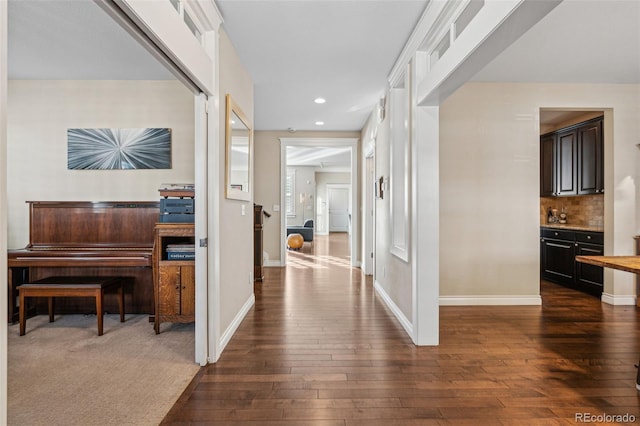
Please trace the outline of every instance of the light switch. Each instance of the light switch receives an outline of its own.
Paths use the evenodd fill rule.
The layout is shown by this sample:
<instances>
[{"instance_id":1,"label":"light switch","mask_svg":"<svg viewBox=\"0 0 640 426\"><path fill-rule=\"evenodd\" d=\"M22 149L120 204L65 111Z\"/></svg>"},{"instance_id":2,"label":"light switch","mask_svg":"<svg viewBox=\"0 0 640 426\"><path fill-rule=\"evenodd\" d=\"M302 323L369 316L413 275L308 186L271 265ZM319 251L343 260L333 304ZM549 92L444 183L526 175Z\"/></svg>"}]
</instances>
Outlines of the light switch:
<instances>
[{"instance_id":1,"label":"light switch","mask_svg":"<svg viewBox=\"0 0 640 426\"><path fill-rule=\"evenodd\" d=\"M241 215L244 216L246 215L245 204L242 204L241 207Z\"/></svg>"},{"instance_id":2,"label":"light switch","mask_svg":"<svg viewBox=\"0 0 640 426\"><path fill-rule=\"evenodd\" d=\"M274 204L272 210L275 212L279 212L280 210L280 205L276 204Z\"/></svg>"}]
</instances>

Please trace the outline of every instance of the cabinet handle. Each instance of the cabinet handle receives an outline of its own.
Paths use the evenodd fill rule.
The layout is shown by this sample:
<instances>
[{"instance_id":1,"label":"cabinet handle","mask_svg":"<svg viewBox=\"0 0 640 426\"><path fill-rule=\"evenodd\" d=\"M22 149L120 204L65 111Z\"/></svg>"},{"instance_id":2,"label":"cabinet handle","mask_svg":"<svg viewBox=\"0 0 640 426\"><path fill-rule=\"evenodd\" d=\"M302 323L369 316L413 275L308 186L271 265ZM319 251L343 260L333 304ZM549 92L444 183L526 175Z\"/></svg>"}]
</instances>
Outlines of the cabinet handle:
<instances>
[{"instance_id":1,"label":"cabinet handle","mask_svg":"<svg viewBox=\"0 0 640 426\"><path fill-rule=\"evenodd\" d=\"M558 236L558 233L556 232L554 232L554 236Z\"/></svg>"},{"instance_id":2,"label":"cabinet handle","mask_svg":"<svg viewBox=\"0 0 640 426\"><path fill-rule=\"evenodd\" d=\"M588 238L590 241L591 237L592 236L587 236L587 240Z\"/></svg>"}]
</instances>

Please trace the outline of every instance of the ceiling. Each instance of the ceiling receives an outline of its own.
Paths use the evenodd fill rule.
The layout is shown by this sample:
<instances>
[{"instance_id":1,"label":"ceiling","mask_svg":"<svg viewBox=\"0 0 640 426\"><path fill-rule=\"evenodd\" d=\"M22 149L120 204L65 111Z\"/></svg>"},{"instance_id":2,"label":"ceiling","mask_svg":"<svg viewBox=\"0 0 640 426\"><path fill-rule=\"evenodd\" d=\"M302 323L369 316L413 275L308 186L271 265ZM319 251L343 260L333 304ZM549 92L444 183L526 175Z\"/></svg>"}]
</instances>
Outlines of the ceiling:
<instances>
[{"instance_id":1,"label":"ceiling","mask_svg":"<svg viewBox=\"0 0 640 426\"><path fill-rule=\"evenodd\" d=\"M8 0L8 73L9 79L100 80L157 80L174 79L173 75L127 33L110 17L91 0Z\"/></svg>"},{"instance_id":2,"label":"ceiling","mask_svg":"<svg viewBox=\"0 0 640 426\"><path fill-rule=\"evenodd\" d=\"M493 60L472 79L478 81L568 83L589 83L640 84L640 1L633 0L564 0L545 17Z\"/></svg>"},{"instance_id":3,"label":"ceiling","mask_svg":"<svg viewBox=\"0 0 640 426\"><path fill-rule=\"evenodd\" d=\"M384 95L386 79L425 7L427 0L378 0L254 1L217 0L224 21L223 26L254 82L255 102L255 127L262 130L327 130L360 131L377 101ZM326 104L318 105L313 102L316 97L326 98ZM316 121L323 121L325 126L315 126Z\"/></svg>"},{"instance_id":4,"label":"ceiling","mask_svg":"<svg viewBox=\"0 0 640 426\"><path fill-rule=\"evenodd\" d=\"M351 163L351 147L315 147L293 146L287 146L287 166L305 166L318 168L318 171L331 172L346 172L350 171Z\"/></svg>"},{"instance_id":5,"label":"ceiling","mask_svg":"<svg viewBox=\"0 0 640 426\"><path fill-rule=\"evenodd\" d=\"M254 125L257 130L360 130L378 99L384 93L387 76L428 0L242 0L216 0L224 19L223 26L255 83ZM477 74L473 81L587 83L640 83L640 2L627 0L566 0ZM172 75L115 23L91 0L9 0L9 79L173 79ZM313 99L320 96L326 99L325 105L314 104ZM315 126L315 121L323 121L325 126Z\"/></svg>"}]
</instances>

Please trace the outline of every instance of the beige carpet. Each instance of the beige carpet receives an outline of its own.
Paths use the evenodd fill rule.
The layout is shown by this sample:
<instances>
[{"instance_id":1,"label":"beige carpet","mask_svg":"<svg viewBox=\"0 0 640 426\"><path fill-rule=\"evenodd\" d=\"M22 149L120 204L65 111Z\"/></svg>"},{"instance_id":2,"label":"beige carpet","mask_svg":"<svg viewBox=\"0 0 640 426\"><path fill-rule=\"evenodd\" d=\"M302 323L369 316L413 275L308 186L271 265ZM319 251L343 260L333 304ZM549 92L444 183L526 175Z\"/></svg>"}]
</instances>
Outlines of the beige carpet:
<instances>
[{"instance_id":1,"label":"beige carpet","mask_svg":"<svg viewBox=\"0 0 640 426\"><path fill-rule=\"evenodd\" d=\"M118 315L105 315L103 336L97 336L96 316L72 315L57 316L54 323L48 323L48 316L38 316L27 321L26 336L19 336L19 324L10 325L8 331L8 425L158 425L200 368L194 361L194 324L163 324L161 333L156 336L147 315L127 315L125 323L120 323Z\"/></svg>"}]
</instances>

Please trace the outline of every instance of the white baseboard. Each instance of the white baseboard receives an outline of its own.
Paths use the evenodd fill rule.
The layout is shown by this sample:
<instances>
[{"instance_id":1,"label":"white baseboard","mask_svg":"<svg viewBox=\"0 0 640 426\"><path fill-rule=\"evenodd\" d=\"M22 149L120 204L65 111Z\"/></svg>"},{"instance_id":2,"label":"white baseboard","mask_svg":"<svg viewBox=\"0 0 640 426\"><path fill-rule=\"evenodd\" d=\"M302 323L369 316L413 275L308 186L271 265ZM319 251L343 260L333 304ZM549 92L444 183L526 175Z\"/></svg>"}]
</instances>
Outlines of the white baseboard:
<instances>
[{"instance_id":1,"label":"white baseboard","mask_svg":"<svg viewBox=\"0 0 640 426\"><path fill-rule=\"evenodd\" d=\"M217 353L220 354L222 353L244 318L255 303L255 295L252 293L248 300L247 300L228 327L222 334L219 340L218 345L218 349Z\"/></svg>"},{"instance_id":2,"label":"white baseboard","mask_svg":"<svg viewBox=\"0 0 640 426\"><path fill-rule=\"evenodd\" d=\"M396 318L400 323L410 337L414 340L414 331L412 323L404 314L382 287L376 280L374 283L374 288L376 292L381 298L385 304L392 312Z\"/></svg>"},{"instance_id":3,"label":"white baseboard","mask_svg":"<svg viewBox=\"0 0 640 426\"><path fill-rule=\"evenodd\" d=\"M263 263L263 267L280 267L285 266L281 264L280 260L268 260Z\"/></svg>"},{"instance_id":4,"label":"white baseboard","mask_svg":"<svg viewBox=\"0 0 640 426\"><path fill-rule=\"evenodd\" d=\"M493 305L542 305L542 300L539 295L524 296L502 295L496 295L488 296L476 295L474 296L441 296L438 303L442 306L470 306Z\"/></svg>"},{"instance_id":5,"label":"white baseboard","mask_svg":"<svg viewBox=\"0 0 640 426\"><path fill-rule=\"evenodd\" d=\"M636 301L636 297L632 295L623 295L619 296L603 292L601 297L601 301L608 304L612 305L627 306L635 306L637 302Z\"/></svg>"}]
</instances>

